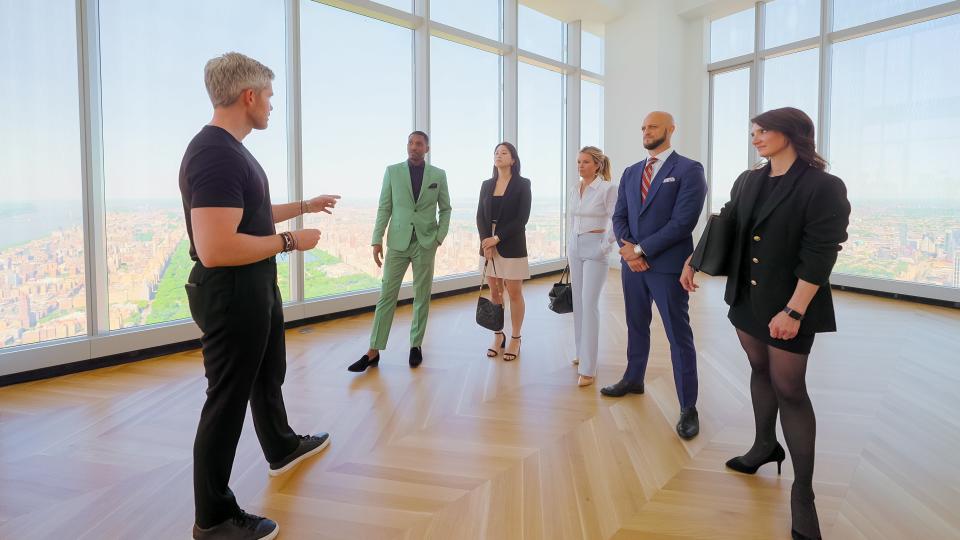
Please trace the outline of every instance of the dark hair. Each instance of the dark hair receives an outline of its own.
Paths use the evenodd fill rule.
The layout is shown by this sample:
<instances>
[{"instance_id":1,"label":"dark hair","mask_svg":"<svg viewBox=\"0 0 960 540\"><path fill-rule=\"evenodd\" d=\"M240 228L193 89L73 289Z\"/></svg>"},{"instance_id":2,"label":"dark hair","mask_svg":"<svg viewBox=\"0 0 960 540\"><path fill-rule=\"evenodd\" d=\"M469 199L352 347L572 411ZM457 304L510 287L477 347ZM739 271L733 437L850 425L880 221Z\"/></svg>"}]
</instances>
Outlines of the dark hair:
<instances>
[{"instance_id":1,"label":"dark hair","mask_svg":"<svg viewBox=\"0 0 960 540\"><path fill-rule=\"evenodd\" d=\"M424 138L425 142L429 145L429 137L425 132L418 130L417 131L413 131L408 137L408 139L414 135L418 135Z\"/></svg>"},{"instance_id":2,"label":"dark hair","mask_svg":"<svg viewBox=\"0 0 960 540\"><path fill-rule=\"evenodd\" d=\"M817 169L824 170L827 164L826 160L816 152L814 125L810 117L801 110L791 107L784 107L767 111L755 117L750 121L765 129L781 133L789 140L797 154L799 160Z\"/></svg>"},{"instance_id":3,"label":"dark hair","mask_svg":"<svg viewBox=\"0 0 960 540\"><path fill-rule=\"evenodd\" d=\"M505 141L495 145L495 152L502 146L508 149L514 162L511 168L511 177L520 177L521 164L516 147L510 143ZM495 164L493 168L492 178L497 181L499 173Z\"/></svg>"}]
</instances>

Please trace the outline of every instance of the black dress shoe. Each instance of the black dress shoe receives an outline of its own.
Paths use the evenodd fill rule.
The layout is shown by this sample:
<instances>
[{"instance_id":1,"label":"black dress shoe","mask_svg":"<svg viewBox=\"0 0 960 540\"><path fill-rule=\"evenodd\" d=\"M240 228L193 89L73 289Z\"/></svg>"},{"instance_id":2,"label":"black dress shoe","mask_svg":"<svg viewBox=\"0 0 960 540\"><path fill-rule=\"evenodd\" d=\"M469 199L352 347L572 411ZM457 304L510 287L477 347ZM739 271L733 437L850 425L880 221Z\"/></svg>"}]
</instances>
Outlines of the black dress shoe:
<instances>
[{"instance_id":1,"label":"black dress shoe","mask_svg":"<svg viewBox=\"0 0 960 540\"><path fill-rule=\"evenodd\" d=\"M726 467L745 474L755 474L762 465L772 462L776 462L778 469L778 475L781 474L782 467L782 463L785 459L785 451L778 441L768 455L757 463L753 464L748 463L744 460L744 456L739 456L732 458L726 462Z\"/></svg>"},{"instance_id":2,"label":"black dress shoe","mask_svg":"<svg viewBox=\"0 0 960 540\"><path fill-rule=\"evenodd\" d=\"M621 397L629 393L640 394L644 394L644 386L643 382L637 383L630 383L623 379L616 384L604 387L600 391L603 395L611 397Z\"/></svg>"},{"instance_id":3,"label":"black dress shoe","mask_svg":"<svg viewBox=\"0 0 960 540\"><path fill-rule=\"evenodd\" d=\"M699 432L699 424L698 413L695 407L690 407L681 411L680 418L676 426L676 430L678 434L682 439L689 440L697 436Z\"/></svg>"},{"instance_id":4,"label":"black dress shoe","mask_svg":"<svg viewBox=\"0 0 960 540\"><path fill-rule=\"evenodd\" d=\"M421 347L417 346L418 347L411 347L409 357L409 364L411 368L416 368L422 363L423 359Z\"/></svg>"},{"instance_id":5,"label":"black dress shoe","mask_svg":"<svg viewBox=\"0 0 960 540\"><path fill-rule=\"evenodd\" d=\"M379 354L371 360L368 355L364 355L356 362L352 364L348 367L348 371L353 372L361 372L365 371L369 367L377 367L380 358Z\"/></svg>"}]
</instances>

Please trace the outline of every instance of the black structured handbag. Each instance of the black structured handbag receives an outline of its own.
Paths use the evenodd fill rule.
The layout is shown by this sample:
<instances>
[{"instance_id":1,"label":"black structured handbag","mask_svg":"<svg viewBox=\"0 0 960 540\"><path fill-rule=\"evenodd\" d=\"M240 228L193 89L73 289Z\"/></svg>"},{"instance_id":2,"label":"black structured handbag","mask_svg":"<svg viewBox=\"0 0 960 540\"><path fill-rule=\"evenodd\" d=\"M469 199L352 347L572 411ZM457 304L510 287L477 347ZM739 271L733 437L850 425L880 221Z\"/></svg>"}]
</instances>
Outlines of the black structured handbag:
<instances>
[{"instance_id":1,"label":"black structured handbag","mask_svg":"<svg viewBox=\"0 0 960 540\"><path fill-rule=\"evenodd\" d=\"M731 216L736 214L732 212L729 216L723 216L719 214L710 215L703 233L693 253L690 264L693 269L714 276L725 276L729 275L732 253L736 231L736 221Z\"/></svg>"},{"instance_id":2,"label":"black structured handbag","mask_svg":"<svg viewBox=\"0 0 960 540\"><path fill-rule=\"evenodd\" d=\"M486 265L493 261L485 261L480 288L480 296L478 299L476 311L476 321L478 325L495 332L502 331L504 324L504 308L502 304L495 304L489 299L482 296L483 287L486 283L485 276ZM492 263L495 271L495 263Z\"/></svg>"},{"instance_id":3,"label":"black structured handbag","mask_svg":"<svg viewBox=\"0 0 960 540\"><path fill-rule=\"evenodd\" d=\"M548 294L549 299L548 308L558 314L570 313L573 311L572 290L569 278L565 283L564 278L568 278L569 266L567 264L560 278L560 281L554 284Z\"/></svg>"}]
</instances>

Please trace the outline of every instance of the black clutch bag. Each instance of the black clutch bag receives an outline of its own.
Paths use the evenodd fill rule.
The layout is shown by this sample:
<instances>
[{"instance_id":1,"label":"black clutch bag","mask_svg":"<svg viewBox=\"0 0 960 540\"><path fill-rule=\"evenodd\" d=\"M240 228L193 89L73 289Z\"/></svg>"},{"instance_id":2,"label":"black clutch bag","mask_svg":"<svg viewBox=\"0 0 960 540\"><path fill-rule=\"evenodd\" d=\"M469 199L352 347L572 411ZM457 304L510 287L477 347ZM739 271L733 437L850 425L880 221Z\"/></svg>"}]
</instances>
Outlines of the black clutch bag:
<instances>
[{"instance_id":1,"label":"black clutch bag","mask_svg":"<svg viewBox=\"0 0 960 540\"><path fill-rule=\"evenodd\" d=\"M713 214L708 220L704 231L693 253L690 265L696 270L712 276L725 276L729 274L730 265L732 262L731 257L736 231L736 221L730 217Z\"/></svg>"},{"instance_id":2,"label":"black clutch bag","mask_svg":"<svg viewBox=\"0 0 960 540\"><path fill-rule=\"evenodd\" d=\"M495 304L489 299L482 296L483 288L486 282L485 277L485 272L487 261L484 266L480 289L480 296L478 300L476 311L476 321L478 325L492 331L497 332L502 330L504 325L504 309L502 304Z\"/></svg>"},{"instance_id":3,"label":"black clutch bag","mask_svg":"<svg viewBox=\"0 0 960 540\"><path fill-rule=\"evenodd\" d=\"M549 300L548 308L559 314L571 313L573 311L572 292L571 285L569 281L564 282L564 278L568 276L569 265L564 270L561 276L560 281L554 284L548 294Z\"/></svg>"}]
</instances>

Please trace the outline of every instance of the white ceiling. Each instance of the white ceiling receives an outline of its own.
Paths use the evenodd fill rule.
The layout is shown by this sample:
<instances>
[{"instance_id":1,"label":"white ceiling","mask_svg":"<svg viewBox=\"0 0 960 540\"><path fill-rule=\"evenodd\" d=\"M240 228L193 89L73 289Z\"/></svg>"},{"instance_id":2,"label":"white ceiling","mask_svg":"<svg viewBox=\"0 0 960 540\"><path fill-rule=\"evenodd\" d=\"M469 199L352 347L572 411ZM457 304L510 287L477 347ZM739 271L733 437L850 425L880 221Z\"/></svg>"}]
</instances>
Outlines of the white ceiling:
<instances>
[{"instance_id":1,"label":"white ceiling","mask_svg":"<svg viewBox=\"0 0 960 540\"><path fill-rule=\"evenodd\" d=\"M626 12L632 0L520 0L520 3L547 15L565 22L579 20L583 21L584 29L603 36L603 25L616 19Z\"/></svg>"},{"instance_id":2,"label":"white ceiling","mask_svg":"<svg viewBox=\"0 0 960 540\"><path fill-rule=\"evenodd\" d=\"M604 25L622 16L636 5L640 0L518 0L524 5L565 22L581 20L585 30L600 35L604 34ZM658 0L672 5L679 16L689 19L707 16L718 16L749 7L755 0Z\"/></svg>"}]
</instances>

